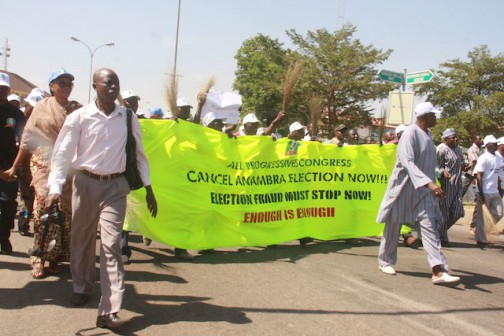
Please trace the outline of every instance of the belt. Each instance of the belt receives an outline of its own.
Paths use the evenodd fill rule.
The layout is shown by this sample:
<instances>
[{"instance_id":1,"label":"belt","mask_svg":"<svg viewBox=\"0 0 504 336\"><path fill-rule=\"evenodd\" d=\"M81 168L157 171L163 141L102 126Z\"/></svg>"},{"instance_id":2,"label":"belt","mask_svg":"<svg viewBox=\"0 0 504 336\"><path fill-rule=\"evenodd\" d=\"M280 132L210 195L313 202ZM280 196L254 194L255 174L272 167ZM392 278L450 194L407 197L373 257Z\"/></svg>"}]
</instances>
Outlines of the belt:
<instances>
[{"instance_id":1,"label":"belt","mask_svg":"<svg viewBox=\"0 0 504 336\"><path fill-rule=\"evenodd\" d=\"M80 170L83 174L88 176L89 177L96 179L100 181L110 181L116 178L124 175L124 173L115 173L107 175L100 175L92 173L86 170Z\"/></svg>"}]
</instances>

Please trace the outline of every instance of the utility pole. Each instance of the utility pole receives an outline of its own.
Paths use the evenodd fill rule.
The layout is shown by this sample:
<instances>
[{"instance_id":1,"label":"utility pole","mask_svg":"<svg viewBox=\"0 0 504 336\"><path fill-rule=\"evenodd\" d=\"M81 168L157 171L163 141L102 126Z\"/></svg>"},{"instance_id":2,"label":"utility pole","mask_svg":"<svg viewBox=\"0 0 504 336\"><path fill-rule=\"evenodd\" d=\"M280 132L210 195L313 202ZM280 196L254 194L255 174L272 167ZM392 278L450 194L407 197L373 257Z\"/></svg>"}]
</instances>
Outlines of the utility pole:
<instances>
[{"instance_id":1,"label":"utility pole","mask_svg":"<svg viewBox=\"0 0 504 336\"><path fill-rule=\"evenodd\" d=\"M2 49L2 53L1 51L0 56L3 56L4 60L4 71L7 72L7 69L8 59L10 56L10 50L11 50L9 46L8 45L8 40L6 37L5 42L5 44L3 48Z\"/></svg>"},{"instance_id":2,"label":"utility pole","mask_svg":"<svg viewBox=\"0 0 504 336\"><path fill-rule=\"evenodd\" d=\"M344 24L344 17L345 5L344 0L337 0L337 11L336 30L337 30L341 29Z\"/></svg>"}]
</instances>

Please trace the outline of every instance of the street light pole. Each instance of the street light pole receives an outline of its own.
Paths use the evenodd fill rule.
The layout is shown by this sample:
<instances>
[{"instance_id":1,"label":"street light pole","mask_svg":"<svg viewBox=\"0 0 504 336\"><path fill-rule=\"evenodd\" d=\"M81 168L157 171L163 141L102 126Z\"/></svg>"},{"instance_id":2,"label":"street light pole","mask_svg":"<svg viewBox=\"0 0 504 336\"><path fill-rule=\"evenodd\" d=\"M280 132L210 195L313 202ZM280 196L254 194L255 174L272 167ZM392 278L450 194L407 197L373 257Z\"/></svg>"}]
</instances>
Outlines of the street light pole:
<instances>
[{"instance_id":1,"label":"street light pole","mask_svg":"<svg viewBox=\"0 0 504 336\"><path fill-rule=\"evenodd\" d=\"M92 51L90 47L84 42L74 37L70 37L72 41L78 42L84 45L88 50L90 54L90 71L89 80L88 99L88 104L90 101L90 96L92 80L93 60L94 55L97 50L102 47L107 46L111 47L115 45L115 43L109 43L100 45L97 47Z\"/></svg>"},{"instance_id":2,"label":"street light pole","mask_svg":"<svg viewBox=\"0 0 504 336\"><path fill-rule=\"evenodd\" d=\"M175 51L174 61L173 72L173 76L175 76L178 74L176 73L177 63L178 46L179 28L180 14L181 0L179 0L178 5L177 24L176 32Z\"/></svg>"}]
</instances>

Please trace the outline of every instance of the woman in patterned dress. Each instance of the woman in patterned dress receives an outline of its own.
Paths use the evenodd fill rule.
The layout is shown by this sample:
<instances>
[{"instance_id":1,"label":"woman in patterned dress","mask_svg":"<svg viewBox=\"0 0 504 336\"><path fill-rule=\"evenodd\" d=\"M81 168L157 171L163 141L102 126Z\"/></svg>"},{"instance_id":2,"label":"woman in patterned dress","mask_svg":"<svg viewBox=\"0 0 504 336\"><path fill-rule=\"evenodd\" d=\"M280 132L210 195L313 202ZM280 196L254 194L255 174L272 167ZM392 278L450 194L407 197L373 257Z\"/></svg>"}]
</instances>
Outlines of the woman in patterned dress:
<instances>
[{"instance_id":1,"label":"woman in patterned dress","mask_svg":"<svg viewBox=\"0 0 504 336\"><path fill-rule=\"evenodd\" d=\"M32 278L41 279L46 275L45 262L49 262L48 273L55 274L60 272L60 262L69 262L70 256L71 197L72 182L70 177L64 187L60 212L64 214L61 225L48 225L47 239L41 242L43 226L39 219L44 213L44 201L48 194L48 179L53 146L67 116L69 114L82 105L68 100L73 88L74 76L62 68L50 75L49 80L50 91L52 96L37 103L25 128L17 157L13 165L6 173L13 177L25 158L31 153L30 168L32 175L32 185L35 190L34 215L34 249L39 247L43 251L47 251L49 242L53 239L57 240L55 247L47 253L31 256L32 268Z\"/></svg>"}]
</instances>

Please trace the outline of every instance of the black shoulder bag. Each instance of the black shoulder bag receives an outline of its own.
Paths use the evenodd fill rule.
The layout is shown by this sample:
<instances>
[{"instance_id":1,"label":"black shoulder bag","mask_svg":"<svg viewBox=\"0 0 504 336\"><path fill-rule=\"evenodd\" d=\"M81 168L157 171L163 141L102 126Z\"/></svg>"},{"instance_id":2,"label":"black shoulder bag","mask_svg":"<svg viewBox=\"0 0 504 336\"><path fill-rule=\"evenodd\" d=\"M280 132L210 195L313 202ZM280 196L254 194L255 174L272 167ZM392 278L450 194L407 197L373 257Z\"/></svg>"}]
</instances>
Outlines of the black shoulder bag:
<instances>
[{"instance_id":1,"label":"black shoulder bag","mask_svg":"<svg viewBox=\"0 0 504 336\"><path fill-rule=\"evenodd\" d=\"M136 190L143 187L143 183L138 170L137 166L136 143L135 139L132 132L132 112L130 109L126 109L127 119L127 131L126 154L127 155L126 162L126 169L124 173L128 183L131 190Z\"/></svg>"}]
</instances>

